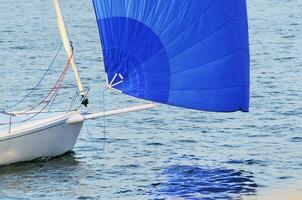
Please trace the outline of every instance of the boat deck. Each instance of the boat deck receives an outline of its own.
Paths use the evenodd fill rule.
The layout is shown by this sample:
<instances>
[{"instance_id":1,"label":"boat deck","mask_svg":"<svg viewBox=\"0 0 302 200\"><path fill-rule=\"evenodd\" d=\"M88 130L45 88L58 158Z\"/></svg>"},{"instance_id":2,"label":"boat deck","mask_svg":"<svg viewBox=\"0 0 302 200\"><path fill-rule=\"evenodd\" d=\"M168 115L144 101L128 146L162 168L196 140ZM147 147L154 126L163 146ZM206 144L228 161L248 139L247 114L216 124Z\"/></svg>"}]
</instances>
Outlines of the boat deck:
<instances>
[{"instance_id":1,"label":"boat deck","mask_svg":"<svg viewBox=\"0 0 302 200\"><path fill-rule=\"evenodd\" d=\"M28 114L20 116L16 116L11 118L11 126L10 130L14 132L22 129L22 130L36 126L42 123L50 122L50 121L65 117L71 113L63 112L48 112L46 113L42 113L37 116L34 117L35 114ZM9 120L10 122L9 116L4 114L0 114L0 135L4 135L9 133ZM32 117L34 118L30 119L31 117Z\"/></svg>"}]
</instances>

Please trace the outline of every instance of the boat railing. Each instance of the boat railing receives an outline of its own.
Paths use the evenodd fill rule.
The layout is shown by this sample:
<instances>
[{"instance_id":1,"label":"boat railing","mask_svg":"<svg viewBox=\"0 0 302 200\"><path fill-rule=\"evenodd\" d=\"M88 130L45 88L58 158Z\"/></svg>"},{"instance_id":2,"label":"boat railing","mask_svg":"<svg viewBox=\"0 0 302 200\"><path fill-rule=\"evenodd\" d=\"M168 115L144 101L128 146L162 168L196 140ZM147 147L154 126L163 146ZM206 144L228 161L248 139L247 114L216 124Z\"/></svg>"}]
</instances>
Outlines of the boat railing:
<instances>
[{"instance_id":1,"label":"boat railing","mask_svg":"<svg viewBox=\"0 0 302 200\"><path fill-rule=\"evenodd\" d=\"M81 98L81 100L89 98L88 97L88 96L90 89L88 89L84 91L80 91L78 90L74 93L69 106L67 110L63 111L49 111L51 110L44 111L39 109L35 110L25 111L24 112L18 111L0 111L0 114L3 114L9 117L8 122L1 124L0 122L0 126L8 126L8 133L10 134L12 130L13 121L12 118L14 117L26 115L35 115L43 113L64 112L71 112L78 111L81 107L82 104L75 106L77 99ZM85 94L82 96L83 92ZM13 122L16 123L18 122ZM47 103L49 103L48 101ZM53 103L52 101L51 103Z\"/></svg>"},{"instance_id":2,"label":"boat railing","mask_svg":"<svg viewBox=\"0 0 302 200\"><path fill-rule=\"evenodd\" d=\"M9 122L6 124L0 124L1 125L8 125L8 127L9 131L8 131L10 135L11 131L12 121L12 117L16 116L15 113L11 112L3 111L1 111L1 113L6 115L9 116Z\"/></svg>"},{"instance_id":3,"label":"boat railing","mask_svg":"<svg viewBox=\"0 0 302 200\"><path fill-rule=\"evenodd\" d=\"M78 98L81 98L81 100L87 99L88 97L88 93L89 95L90 88L87 89L83 91L81 91L77 90L74 94L70 103L69 108L68 106L67 112L68 112L76 110L76 111L79 110L82 104L78 105L75 109L72 109L75 103ZM84 94L83 96L81 95Z\"/></svg>"}]
</instances>

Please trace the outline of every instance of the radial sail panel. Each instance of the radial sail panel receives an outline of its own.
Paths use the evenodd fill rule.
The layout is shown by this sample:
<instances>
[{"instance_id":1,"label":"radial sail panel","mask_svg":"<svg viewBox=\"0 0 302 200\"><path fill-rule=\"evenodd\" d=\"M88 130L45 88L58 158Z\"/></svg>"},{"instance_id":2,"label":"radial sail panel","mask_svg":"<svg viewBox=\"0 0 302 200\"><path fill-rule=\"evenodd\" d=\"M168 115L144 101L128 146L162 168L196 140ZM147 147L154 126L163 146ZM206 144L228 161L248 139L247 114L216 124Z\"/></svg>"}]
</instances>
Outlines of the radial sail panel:
<instances>
[{"instance_id":1,"label":"radial sail panel","mask_svg":"<svg viewBox=\"0 0 302 200\"><path fill-rule=\"evenodd\" d=\"M106 72L110 83L116 89L120 90L124 93L136 97L162 103L194 109L219 112L248 111L249 103L249 54L246 0L110 0L93 0L101 41Z\"/></svg>"}]
</instances>

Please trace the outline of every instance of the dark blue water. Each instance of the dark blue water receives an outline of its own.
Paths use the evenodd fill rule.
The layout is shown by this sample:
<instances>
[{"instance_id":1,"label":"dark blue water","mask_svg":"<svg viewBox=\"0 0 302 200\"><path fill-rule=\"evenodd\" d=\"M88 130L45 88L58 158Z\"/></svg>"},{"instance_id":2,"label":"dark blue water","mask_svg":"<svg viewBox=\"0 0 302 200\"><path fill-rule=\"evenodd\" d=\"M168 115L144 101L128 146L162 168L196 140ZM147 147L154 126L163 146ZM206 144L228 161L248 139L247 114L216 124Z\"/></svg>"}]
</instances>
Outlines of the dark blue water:
<instances>
[{"instance_id":1,"label":"dark blue water","mask_svg":"<svg viewBox=\"0 0 302 200\"><path fill-rule=\"evenodd\" d=\"M88 122L83 128L74 152L51 160L44 159L32 162L0 167L0 199L164 199L169 198L200 199L239 199L254 195L258 196L265 191L283 186L296 187L295 182L302 179L302 127L301 123L302 115L302 49L302 2L297 0L255 0L248 2L249 11L251 58L251 112L226 114L201 112L160 105L153 110L107 118L105 119L106 127L104 135L103 119ZM8 1L0 0L0 90L1 94L0 105L1 109L22 98L43 74L60 44L54 13L51 2L43 0L21 1ZM74 44L78 65L85 86L90 88L91 109L101 110L105 80L97 30L91 1L72 1L63 0L62 4L69 31ZM108 91L105 94L105 105L107 109L123 106L127 106L140 101ZM63 68L66 60L62 51L50 74L42 84L43 88L50 88ZM62 90L59 97L59 104L54 108L61 109L69 104L68 100L75 90L71 72L63 85L72 88ZM38 90L25 104L29 105L40 101L45 90Z\"/></svg>"}]
</instances>

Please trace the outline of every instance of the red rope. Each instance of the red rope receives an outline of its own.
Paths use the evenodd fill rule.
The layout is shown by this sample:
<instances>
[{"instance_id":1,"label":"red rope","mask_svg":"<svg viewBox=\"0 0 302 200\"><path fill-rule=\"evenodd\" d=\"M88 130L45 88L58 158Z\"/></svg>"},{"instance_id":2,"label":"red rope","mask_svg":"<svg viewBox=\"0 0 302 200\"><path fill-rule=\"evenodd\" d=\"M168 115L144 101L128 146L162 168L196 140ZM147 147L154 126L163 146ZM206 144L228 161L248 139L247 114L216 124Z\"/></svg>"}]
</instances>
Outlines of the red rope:
<instances>
[{"instance_id":1,"label":"red rope","mask_svg":"<svg viewBox=\"0 0 302 200\"><path fill-rule=\"evenodd\" d=\"M68 62L66 64L64 69L59 78L51 90L45 98L39 103L37 105L30 109L16 114L23 114L33 110L40 106L42 104L46 102L46 100L50 97L49 101L51 100L54 95L56 91L60 89L60 86L63 81L69 67L71 63L71 60L73 56L73 53L68 60ZM54 93L54 94L51 93L55 92Z\"/></svg>"},{"instance_id":2,"label":"red rope","mask_svg":"<svg viewBox=\"0 0 302 200\"><path fill-rule=\"evenodd\" d=\"M41 113L49 104L53 98L58 92L60 89L60 87L66 75L68 69L71 63L71 60L73 56L73 53L69 58L66 64L64 69L59 78L51 90L42 101L32 108L28 110L18 113L17 114L17 115L24 114L35 109L41 105L41 104L46 103L46 105L34 115L26 119L19 122L17 123L24 122L25 122L32 119ZM5 124L0 124L1 125L7 125L10 123L3 123ZM50 99L47 101L48 97Z\"/></svg>"}]
</instances>

